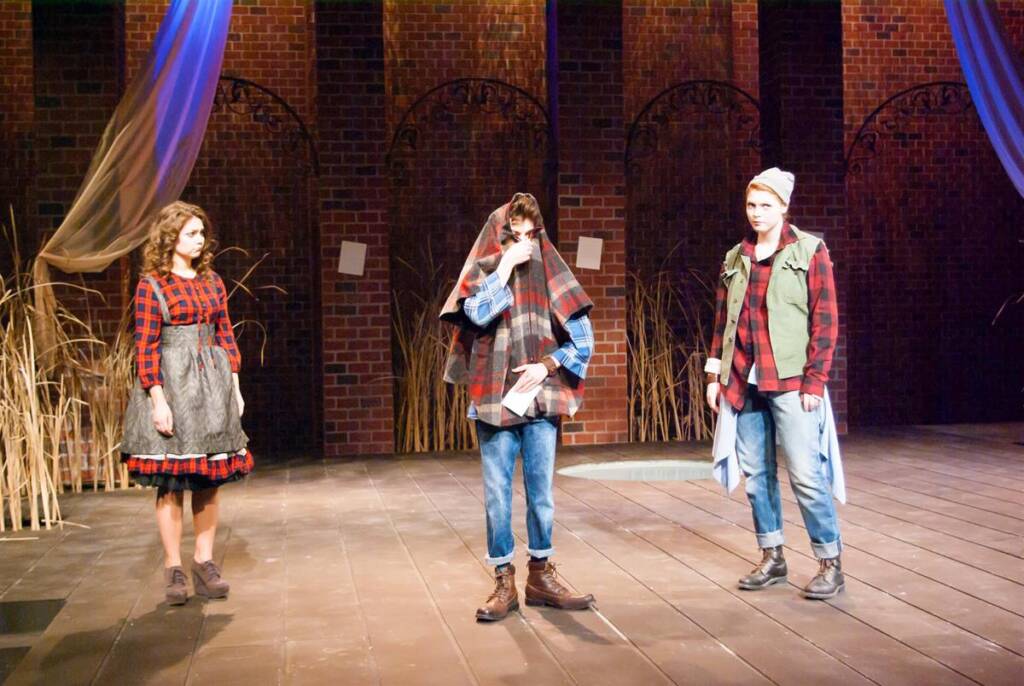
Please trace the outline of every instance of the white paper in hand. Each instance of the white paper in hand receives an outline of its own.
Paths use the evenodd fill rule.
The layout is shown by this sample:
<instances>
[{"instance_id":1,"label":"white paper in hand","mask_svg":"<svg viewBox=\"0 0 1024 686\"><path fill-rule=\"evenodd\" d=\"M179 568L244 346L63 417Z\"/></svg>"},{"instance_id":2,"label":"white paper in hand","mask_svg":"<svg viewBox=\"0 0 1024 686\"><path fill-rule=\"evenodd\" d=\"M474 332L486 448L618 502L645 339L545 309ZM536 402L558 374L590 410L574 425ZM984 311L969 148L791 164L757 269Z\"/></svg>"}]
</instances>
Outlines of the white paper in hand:
<instances>
[{"instance_id":1,"label":"white paper in hand","mask_svg":"<svg viewBox=\"0 0 1024 686\"><path fill-rule=\"evenodd\" d=\"M502 405L518 416L524 416L533 401L539 393L543 384L539 384L531 390L526 392L518 392L513 389L508 392L502 401Z\"/></svg>"}]
</instances>

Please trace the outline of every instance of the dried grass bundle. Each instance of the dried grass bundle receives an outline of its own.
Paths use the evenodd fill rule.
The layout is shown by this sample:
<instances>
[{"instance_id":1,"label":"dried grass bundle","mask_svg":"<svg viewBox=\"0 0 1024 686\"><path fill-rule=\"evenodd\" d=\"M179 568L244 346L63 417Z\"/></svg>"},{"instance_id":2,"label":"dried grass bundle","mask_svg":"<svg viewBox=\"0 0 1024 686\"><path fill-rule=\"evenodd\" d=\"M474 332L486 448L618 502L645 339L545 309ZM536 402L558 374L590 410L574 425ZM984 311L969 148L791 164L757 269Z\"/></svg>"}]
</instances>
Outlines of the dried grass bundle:
<instances>
[{"instance_id":1,"label":"dried grass bundle","mask_svg":"<svg viewBox=\"0 0 1024 686\"><path fill-rule=\"evenodd\" d=\"M77 346L97 343L84 323L61 306L55 310L57 337L53 347L41 350L34 328L36 313L32 296L37 285L32 284L30 272L23 266L12 215L10 227L0 224L5 242L11 247L13 268L10 274L0 274L0 532L9 525L15 532L23 527L26 516L32 530L60 524L60 510L57 495L62 490L61 449L69 419L79 411L81 402L75 394L73 380L78 364L75 353Z\"/></svg>"},{"instance_id":2,"label":"dried grass bundle","mask_svg":"<svg viewBox=\"0 0 1024 686\"><path fill-rule=\"evenodd\" d=\"M454 386L445 382L443 376L450 327L440 321L439 314L452 284L439 281L436 270L428 283L435 284L432 294L425 298L417 293L407 292L395 293L392 312L394 351L396 418L396 445L399 452L420 452L469 449L477 446L472 424L466 417L469 404L468 394L465 386ZM413 269L408 263L400 262L405 268Z\"/></svg>"},{"instance_id":3,"label":"dried grass bundle","mask_svg":"<svg viewBox=\"0 0 1024 686\"><path fill-rule=\"evenodd\" d=\"M663 270L649 278L633 273L628 274L627 305L628 316L627 329L629 376L628 407L630 440L638 442L678 440L700 440L712 437L713 426L709 409L704 401L703 364L707 352L709 320L713 313L712 290L707 281L695 272L686 274L683 281L677 282L675 274Z\"/></svg>"}]
</instances>

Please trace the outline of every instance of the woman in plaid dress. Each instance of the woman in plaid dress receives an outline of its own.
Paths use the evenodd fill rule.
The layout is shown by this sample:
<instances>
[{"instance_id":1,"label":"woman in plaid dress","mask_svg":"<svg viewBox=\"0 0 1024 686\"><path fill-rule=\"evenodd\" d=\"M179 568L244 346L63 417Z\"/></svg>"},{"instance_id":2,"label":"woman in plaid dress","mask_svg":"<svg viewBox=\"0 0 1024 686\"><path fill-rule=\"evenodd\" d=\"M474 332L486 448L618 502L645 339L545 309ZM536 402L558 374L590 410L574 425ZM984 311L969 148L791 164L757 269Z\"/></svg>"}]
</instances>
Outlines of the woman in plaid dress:
<instances>
[{"instance_id":1,"label":"woman in plaid dress","mask_svg":"<svg viewBox=\"0 0 1024 686\"><path fill-rule=\"evenodd\" d=\"M227 294L222 280L211 268L216 244L208 234L210 223L203 209L180 201L163 208L154 221L144 253L144 267L135 294L137 379L125 416L125 433L121 448L123 459L137 484L157 487L156 509L157 521L165 553L166 598L169 604L183 604L187 601L186 579L180 556L184 491L190 491L196 543L191 569L196 594L209 598L224 598L230 589L212 558L218 518L219 485L242 478L253 469L253 457L246 447L248 440L239 421L245 406L237 383L241 360L227 309Z\"/></svg>"}]
</instances>

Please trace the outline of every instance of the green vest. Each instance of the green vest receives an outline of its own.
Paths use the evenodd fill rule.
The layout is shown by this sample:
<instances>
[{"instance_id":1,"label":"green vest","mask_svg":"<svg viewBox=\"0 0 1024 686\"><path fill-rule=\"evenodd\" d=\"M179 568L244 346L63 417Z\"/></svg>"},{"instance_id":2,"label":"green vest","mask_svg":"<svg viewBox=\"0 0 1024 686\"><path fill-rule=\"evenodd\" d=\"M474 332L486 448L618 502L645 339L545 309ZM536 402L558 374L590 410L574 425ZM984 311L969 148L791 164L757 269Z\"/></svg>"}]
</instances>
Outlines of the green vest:
<instances>
[{"instance_id":1,"label":"green vest","mask_svg":"<svg viewBox=\"0 0 1024 686\"><path fill-rule=\"evenodd\" d=\"M798 239L785 247L775 255L766 296L769 334L773 355L780 379L801 375L807 360L810 321L809 316L807 275L810 262L821 240L790 225ZM722 278L727 286L727 315L723 341L721 380L723 387L728 384L734 355L736 330L741 309L744 303L750 275L751 263L750 258L742 254L742 244L737 244L726 254Z\"/></svg>"}]
</instances>

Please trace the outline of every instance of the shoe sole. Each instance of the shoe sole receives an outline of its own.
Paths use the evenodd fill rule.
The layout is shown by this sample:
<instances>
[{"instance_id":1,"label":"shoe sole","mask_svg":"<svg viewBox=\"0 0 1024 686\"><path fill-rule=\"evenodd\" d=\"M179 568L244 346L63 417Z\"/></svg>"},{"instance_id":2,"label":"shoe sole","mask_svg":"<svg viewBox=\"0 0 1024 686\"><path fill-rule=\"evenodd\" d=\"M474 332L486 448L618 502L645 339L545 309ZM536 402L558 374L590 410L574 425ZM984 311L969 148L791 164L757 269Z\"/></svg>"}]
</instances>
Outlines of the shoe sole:
<instances>
[{"instance_id":1,"label":"shoe sole","mask_svg":"<svg viewBox=\"0 0 1024 686\"><path fill-rule=\"evenodd\" d=\"M558 609L574 611L585 610L590 609L592 601L577 607L561 605L557 603L543 599L535 599L527 598L525 602L529 606L535 607L546 606Z\"/></svg>"},{"instance_id":2,"label":"shoe sole","mask_svg":"<svg viewBox=\"0 0 1024 686\"><path fill-rule=\"evenodd\" d=\"M518 611L520 608L518 602L516 602L510 606L507 612L501 616L489 616L484 614L476 613L476 619L479 622L493 622L500 621L513 612Z\"/></svg>"},{"instance_id":3,"label":"shoe sole","mask_svg":"<svg viewBox=\"0 0 1024 686\"><path fill-rule=\"evenodd\" d=\"M166 603L170 606L179 606L187 604L187 596L182 598L174 597L165 597Z\"/></svg>"},{"instance_id":4,"label":"shoe sole","mask_svg":"<svg viewBox=\"0 0 1024 686\"><path fill-rule=\"evenodd\" d=\"M835 597L845 589L845 583L836 588L832 593L814 593L802 592L802 596L807 599L820 600L827 600Z\"/></svg>"},{"instance_id":5,"label":"shoe sole","mask_svg":"<svg viewBox=\"0 0 1024 686\"><path fill-rule=\"evenodd\" d=\"M784 583L788 581L788 576L783 576L781 577L773 577L768 581L761 585L754 585L738 583L738 588L741 590L747 590L752 591L761 590L773 585L780 583Z\"/></svg>"},{"instance_id":6,"label":"shoe sole","mask_svg":"<svg viewBox=\"0 0 1024 686\"><path fill-rule=\"evenodd\" d=\"M208 600L217 600L226 599L230 591L218 594L211 593L202 581L197 577L193 575L193 584L196 595Z\"/></svg>"}]
</instances>

